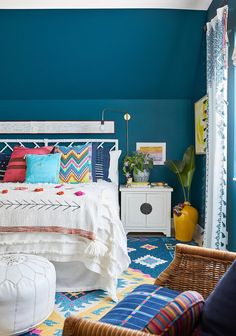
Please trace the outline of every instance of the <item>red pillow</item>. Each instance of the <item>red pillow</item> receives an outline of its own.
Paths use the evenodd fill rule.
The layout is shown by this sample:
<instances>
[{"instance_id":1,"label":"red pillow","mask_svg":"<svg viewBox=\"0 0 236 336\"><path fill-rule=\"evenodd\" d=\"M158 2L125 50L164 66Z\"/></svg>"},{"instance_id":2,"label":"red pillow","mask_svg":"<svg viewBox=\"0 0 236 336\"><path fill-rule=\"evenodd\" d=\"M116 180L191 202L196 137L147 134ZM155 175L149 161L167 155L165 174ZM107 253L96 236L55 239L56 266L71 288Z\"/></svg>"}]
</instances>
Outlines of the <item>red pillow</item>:
<instances>
[{"instance_id":1,"label":"red pillow","mask_svg":"<svg viewBox=\"0 0 236 336\"><path fill-rule=\"evenodd\" d=\"M53 147L51 146L35 148L28 148L20 146L18 146L14 147L14 148L9 161L4 177L3 182L23 182L25 181L26 173L26 160L25 158L26 154L41 154L43 155L52 153Z\"/></svg>"}]
</instances>

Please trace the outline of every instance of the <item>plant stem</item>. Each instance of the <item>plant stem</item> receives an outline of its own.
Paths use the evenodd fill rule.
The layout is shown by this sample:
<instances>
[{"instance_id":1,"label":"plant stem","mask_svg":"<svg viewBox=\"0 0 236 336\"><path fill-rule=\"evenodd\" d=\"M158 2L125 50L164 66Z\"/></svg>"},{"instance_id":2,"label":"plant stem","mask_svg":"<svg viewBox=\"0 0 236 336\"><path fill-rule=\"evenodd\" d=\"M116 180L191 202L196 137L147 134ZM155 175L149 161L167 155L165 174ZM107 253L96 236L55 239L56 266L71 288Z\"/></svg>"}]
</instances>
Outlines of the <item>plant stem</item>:
<instances>
[{"instance_id":1,"label":"plant stem","mask_svg":"<svg viewBox=\"0 0 236 336\"><path fill-rule=\"evenodd\" d=\"M190 203L190 187L188 187L188 200Z\"/></svg>"},{"instance_id":2,"label":"plant stem","mask_svg":"<svg viewBox=\"0 0 236 336\"><path fill-rule=\"evenodd\" d=\"M178 176L183 192L184 198L185 203L187 201L186 194L182 179L181 178L180 172L179 171L177 167L172 160L172 163L175 167L177 172L177 176Z\"/></svg>"}]
</instances>

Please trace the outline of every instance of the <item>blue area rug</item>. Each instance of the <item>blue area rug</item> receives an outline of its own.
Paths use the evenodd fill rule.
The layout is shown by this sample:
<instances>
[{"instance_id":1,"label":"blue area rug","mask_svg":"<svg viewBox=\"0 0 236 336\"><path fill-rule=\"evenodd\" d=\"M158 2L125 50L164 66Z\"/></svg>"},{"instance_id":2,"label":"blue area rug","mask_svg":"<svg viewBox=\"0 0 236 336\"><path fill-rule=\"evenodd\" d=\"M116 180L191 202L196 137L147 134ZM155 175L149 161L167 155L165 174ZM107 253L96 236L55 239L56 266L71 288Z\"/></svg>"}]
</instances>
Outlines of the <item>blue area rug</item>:
<instances>
[{"instance_id":1,"label":"blue area rug","mask_svg":"<svg viewBox=\"0 0 236 336\"><path fill-rule=\"evenodd\" d=\"M180 242L173 238L168 237L142 236L128 236L128 250L131 261L130 268L141 270L144 274L148 274L155 278L167 267L174 257L175 245ZM187 243L191 245L195 245L197 244L194 242Z\"/></svg>"},{"instance_id":2,"label":"blue area rug","mask_svg":"<svg viewBox=\"0 0 236 336\"><path fill-rule=\"evenodd\" d=\"M153 284L154 280L169 264L173 258L175 246L178 242L173 238L146 236L128 236L128 249L131 260L130 268L123 273L119 279L117 289L117 295L119 300L121 299L139 285L145 283ZM35 329L24 335L31 336L61 336L63 327L64 319L72 314L78 316L94 320L98 320L116 305L107 295L104 291L97 290L86 292L63 292L56 293L55 308L51 316ZM196 243L189 243L194 245Z\"/></svg>"}]
</instances>

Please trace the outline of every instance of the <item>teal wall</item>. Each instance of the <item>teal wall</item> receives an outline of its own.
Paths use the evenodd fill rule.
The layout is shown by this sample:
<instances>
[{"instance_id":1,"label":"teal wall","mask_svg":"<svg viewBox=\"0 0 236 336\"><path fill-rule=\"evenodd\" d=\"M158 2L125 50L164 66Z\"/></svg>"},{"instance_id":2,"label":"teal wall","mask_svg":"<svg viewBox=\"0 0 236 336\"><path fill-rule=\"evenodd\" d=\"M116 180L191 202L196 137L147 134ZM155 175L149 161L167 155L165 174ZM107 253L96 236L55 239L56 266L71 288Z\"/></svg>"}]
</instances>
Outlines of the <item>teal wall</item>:
<instances>
[{"instance_id":1,"label":"teal wall","mask_svg":"<svg viewBox=\"0 0 236 336\"><path fill-rule=\"evenodd\" d=\"M167 159L181 159L185 149L194 142L194 113L193 104L197 92L200 97L203 91L199 77L200 58L202 47L203 29L206 19L206 11L150 10L31 10L9 11L0 11L0 120L55 120L86 120L100 119L102 109L107 108L127 109L132 117L130 124L130 150L135 150L135 143L141 141L167 142ZM182 195L175 176L162 166L158 166L152 171L151 180L164 180L174 187L173 204L182 201ZM111 112L105 117L116 121L116 132L114 136L119 139L121 149L125 150L125 125L122 114ZM199 182L195 181L192 198L198 202L201 197Z\"/></svg>"},{"instance_id":2,"label":"teal wall","mask_svg":"<svg viewBox=\"0 0 236 336\"><path fill-rule=\"evenodd\" d=\"M40 117L43 120L67 119L74 120L80 119L85 120L93 119L98 120L101 118L101 111L104 107L121 108L127 110L131 115L131 119L129 125L129 147L131 151L135 150L136 142L152 142L150 141L166 142L167 148L167 158L181 158L184 151L187 145L193 143L193 124L192 101L187 99L169 100L148 100L143 100L43 100L4 100L0 101L0 111L4 111L4 116L0 119L5 120L27 119L36 120ZM175 188L173 199L173 205L182 200L179 186L174 175L163 166L156 166L151 173L151 181L165 181ZM110 112L106 114L107 119L116 120L116 133L111 135L101 135L102 138L119 138L119 144L125 154L125 122L123 118L123 113L114 112ZM101 136L99 135L91 135L96 138ZM119 178L124 182L122 174ZM88 135L82 135L83 138Z\"/></svg>"},{"instance_id":3,"label":"teal wall","mask_svg":"<svg viewBox=\"0 0 236 336\"><path fill-rule=\"evenodd\" d=\"M228 22L229 51L229 71L228 94L228 165L227 198L227 224L229 237L229 241L228 248L233 251L236 251L236 183L233 179L234 175L234 171L236 167L235 162L236 157L235 156L236 147L235 136L236 132L235 131L236 126L235 113L236 109L235 108L235 80L236 78L235 73L236 69L233 65L231 58L233 51L234 42L236 31L236 4L235 0L228 0L229 11ZM214 0L208 12L208 18L210 19L215 16L217 8L222 7L223 1Z\"/></svg>"},{"instance_id":4,"label":"teal wall","mask_svg":"<svg viewBox=\"0 0 236 336\"><path fill-rule=\"evenodd\" d=\"M153 10L18 10L1 10L0 15L0 41L1 45L0 62L0 99L181 99L192 98L202 33L206 13L201 11Z\"/></svg>"}]
</instances>

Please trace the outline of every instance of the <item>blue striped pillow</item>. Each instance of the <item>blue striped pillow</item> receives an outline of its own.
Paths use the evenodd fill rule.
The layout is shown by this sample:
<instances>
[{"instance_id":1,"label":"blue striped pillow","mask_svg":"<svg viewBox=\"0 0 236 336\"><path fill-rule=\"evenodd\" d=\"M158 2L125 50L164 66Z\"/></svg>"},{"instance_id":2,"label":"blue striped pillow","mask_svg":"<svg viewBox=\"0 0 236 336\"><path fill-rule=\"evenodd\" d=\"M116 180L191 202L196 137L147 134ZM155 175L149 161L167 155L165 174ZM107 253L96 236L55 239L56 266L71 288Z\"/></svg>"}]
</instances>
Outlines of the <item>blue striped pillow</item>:
<instances>
[{"instance_id":1,"label":"blue striped pillow","mask_svg":"<svg viewBox=\"0 0 236 336\"><path fill-rule=\"evenodd\" d=\"M97 182L97 180L104 180L110 182L112 182L111 181L108 176L109 176L110 156L110 149L107 147L99 147L99 143L92 143L92 174L93 182Z\"/></svg>"}]
</instances>

